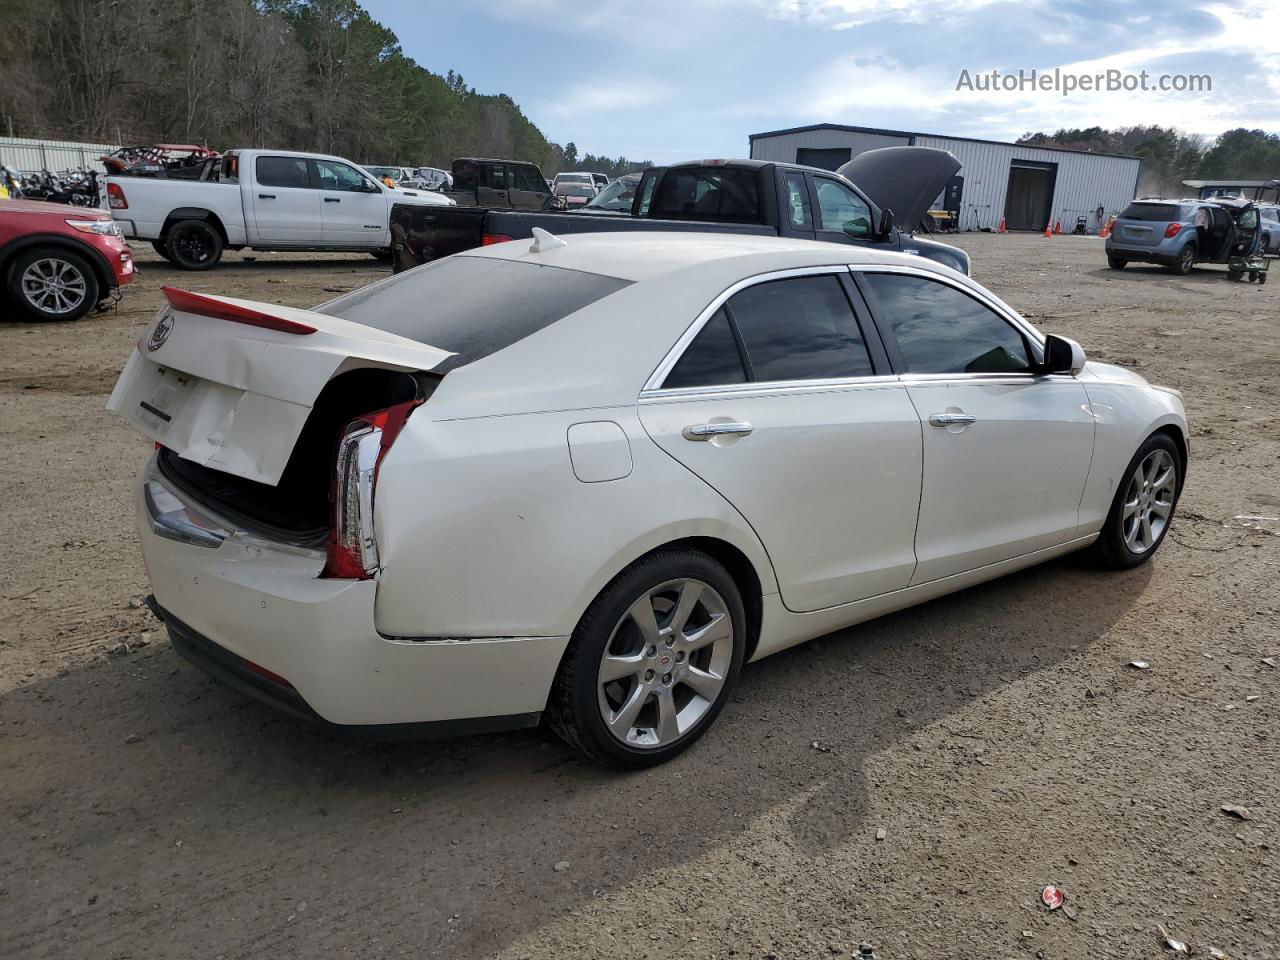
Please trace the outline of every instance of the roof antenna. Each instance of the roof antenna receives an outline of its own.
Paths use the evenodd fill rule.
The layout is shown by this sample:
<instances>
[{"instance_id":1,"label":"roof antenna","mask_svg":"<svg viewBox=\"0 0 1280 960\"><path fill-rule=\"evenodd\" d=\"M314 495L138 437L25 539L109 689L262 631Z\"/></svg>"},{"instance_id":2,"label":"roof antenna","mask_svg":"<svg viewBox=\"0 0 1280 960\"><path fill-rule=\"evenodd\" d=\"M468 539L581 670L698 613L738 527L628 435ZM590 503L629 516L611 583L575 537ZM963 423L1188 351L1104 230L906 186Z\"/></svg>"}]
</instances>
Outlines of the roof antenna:
<instances>
[{"instance_id":1,"label":"roof antenna","mask_svg":"<svg viewBox=\"0 0 1280 960\"><path fill-rule=\"evenodd\" d=\"M538 253L557 248L567 246L567 242L555 236L545 229L536 226L531 229L534 239L529 249L529 253Z\"/></svg>"}]
</instances>

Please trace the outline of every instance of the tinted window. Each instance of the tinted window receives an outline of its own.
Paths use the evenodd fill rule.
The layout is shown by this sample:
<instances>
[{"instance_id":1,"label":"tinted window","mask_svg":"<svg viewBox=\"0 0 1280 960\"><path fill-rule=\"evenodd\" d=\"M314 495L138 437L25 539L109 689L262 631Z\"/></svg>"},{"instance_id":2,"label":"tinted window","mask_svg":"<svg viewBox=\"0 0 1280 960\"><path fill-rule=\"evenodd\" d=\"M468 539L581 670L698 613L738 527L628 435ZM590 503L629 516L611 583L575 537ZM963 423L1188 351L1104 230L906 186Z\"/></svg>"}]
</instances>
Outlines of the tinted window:
<instances>
[{"instance_id":1,"label":"tinted window","mask_svg":"<svg viewBox=\"0 0 1280 960\"><path fill-rule=\"evenodd\" d=\"M872 237L871 215L868 205L854 192L843 183L824 177L815 177L814 182L820 214L820 230L840 232L853 237Z\"/></svg>"},{"instance_id":2,"label":"tinted window","mask_svg":"<svg viewBox=\"0 0 1280 960\"><path fill-rule=\"evenodd\" d=\"M1123 210L1119 217L1126 219L1164 222L1181 220L1181 207L1176 204L1132 203Z\"/></svg>"},{"instance_id":3,"label":"tinted window","mask_svg":"<svg viewBox=\"0 0 1280 960\"><path fill-rule=\"evenodd\" d=\"M331 191L359 192L367 190L370 185L369 181L363 174L347 164L334 161L319 160L315 161L320 189Z\"/></svg>"},{"instance_id":4,"label":"tinted window","mask_svg":"<svg viewBox=\"0 0 1280 960\"><path fill-rule=\"evenodd\" d=\"M255 168L258 183L265 186L308 188L311 186L308 173L307 162L304 158L268 156L259 156L256 161Z\"/></svg>"},{"instance_id":5,"label":"tinted window","mask_svg":"<svg viewBox=\"0 0 1280 960\"><path fill-rule=\"evenodd\" d=\"M546 192L546 183L534 168L526 166L517 166L513 168L515 176L516 189L537 192Z\"/></svg>"},{"instance_id":6,"label":"tinted window","mask_svg":"<svg viewBox=\"0 0 1280 960\"><path fill-rule=\"evenodd\" d=\"M722 308L706 324L672 369L663 384L663 388L693 387L741 383L747 380L738 348L726 314Z\"/></svg>"},{"instance_id":7,"label":"tinted window","mask_svg":"<svg viewBox=\"0 0 1280 960\"><path fill-rule=\"evenodd\" d=\"M892 330L910 373L992 373L1029 370L1025 341L1020 334L998 314L971 297L942 283L910 275L869 273L864 276L874 295L877 319Z\"/></svg>"},{"instance_id":8,"label":"tinted window","mask_svg":"<svg viewBox=\"0 0 1280 960\"><path fill-rule=\"evenodd\" d=\"M785 177L787 210L790 225L796 229L806 230L812 228L809 198L803 174L797 173L787 173Z\"/></svg>"},{"instance_id":9,"label":"tinted window","mask_svg":"<svg viewBox=\"0 0 1280 960\"><path fill-rule=\"evenodd\" d=\"M834 378L871 375L872 366L853 312L837 278L833 276L810 276L766 282L749 288L733 296L728 303L729 312L743 340L751 373L756 381Z\"/></svg>"},{"instance_id":10,"label":"tinted window","mask_svg":"<svg viewBox=\"0 0 1280 960\"><path fill-rule=\"evenodd\" d=\"M485 186L495 189L507 189L509 185L508 183L506 166L502 164L486 164L484 167Z\"/></svg>"},{"instance_id":11,"label":"tinted window","mask_svg":"<svg viewBox=\"0 0 1280 960\"><path fill-rule=\"evenodd\" d=\"M466 191L475 190L478 185L478 177L477 166L473 161L461 160L454 163L452 173L454 180L454 188L458 191Z\"/></svg>"},{"instance_id":12,"label":"tinted window","mask_svg":"<svg viewBox=\"0 0 1280 960\"><path fill-rule=\"evenodd\" d=\"M568 269L482 257L453 256L409 270L326 303L316 310L383 330L457 354L435 369L443 373L500 350L629 285L629 281Z\"/></svg>"},{"instance_id":13,"label":"tinted window","mask_svg":"<svg viewBox=\"0 0 1280 960\"><path fill-rule=\"evenodd\" d=\"M755 171L731 168L704 168L670 169L662 178L653 201L652 215L656 217L695 218L704 217L728 220L758 222L760 218Z\"/></svg>"}]
</instances>

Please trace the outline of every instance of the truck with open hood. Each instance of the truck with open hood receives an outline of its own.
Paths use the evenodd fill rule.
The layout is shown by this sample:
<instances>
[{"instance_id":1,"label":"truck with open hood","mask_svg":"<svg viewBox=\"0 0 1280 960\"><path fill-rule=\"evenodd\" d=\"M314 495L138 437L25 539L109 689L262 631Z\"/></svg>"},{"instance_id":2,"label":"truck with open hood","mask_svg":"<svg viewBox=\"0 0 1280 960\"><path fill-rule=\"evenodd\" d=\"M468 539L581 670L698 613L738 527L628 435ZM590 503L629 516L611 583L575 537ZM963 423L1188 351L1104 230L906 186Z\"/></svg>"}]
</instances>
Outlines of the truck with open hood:
<instances>
[{"instance_id":1,"label":"truck with open hood","mask_svg":"<svg viewBox=\"0 0 1280 960\"><path fill-rule=\"evenodd\" d=\"M407 206L394 206L391 219L398 225L393 248L395 270L400 271L475 247L532 237L535 226L556 235L636 230L655 231L754 234L862 245L923 256L968 274L970 258L959 248L914 235L914 227L961 164L949 151L922 147L899 147L870 151L836 172L795 164L744 159L692 161L644 171L634 197L630 216L598 217L575 212L536 212L460 207L427 212Z\"/></svg>"}]
</instances>

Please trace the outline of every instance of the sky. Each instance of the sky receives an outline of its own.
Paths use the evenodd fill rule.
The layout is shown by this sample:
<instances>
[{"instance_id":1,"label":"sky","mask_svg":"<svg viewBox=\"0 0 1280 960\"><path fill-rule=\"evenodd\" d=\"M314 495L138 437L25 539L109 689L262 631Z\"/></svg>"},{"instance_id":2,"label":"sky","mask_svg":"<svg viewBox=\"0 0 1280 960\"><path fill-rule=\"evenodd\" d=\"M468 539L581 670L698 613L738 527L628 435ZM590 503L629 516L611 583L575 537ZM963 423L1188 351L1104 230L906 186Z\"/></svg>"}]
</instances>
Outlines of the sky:
<instances>
[{"instance_id":1,"label":"sky","mask_svg":"<svg viewBox=\"0 0 1280 960\"><path fill-rule=\"evenodd\" d=\"M826 122L991 139L1015 139L1025 132L1063 127L1165 125L1208 136L1239 126L1280 132L1280 1L1234 3L1132 0L635 0L362 0L369 14L399 35L404 53L438 74L453 69L481 93L507 93L552 142L575 142L580 151L658 162L748 155L748 134L813 123ZM1082 92L957 90L962 75L1055 70L1089 76L1110 69L1151 74L1208 74L1211 92Z\"/></svg>"}]
</instances>

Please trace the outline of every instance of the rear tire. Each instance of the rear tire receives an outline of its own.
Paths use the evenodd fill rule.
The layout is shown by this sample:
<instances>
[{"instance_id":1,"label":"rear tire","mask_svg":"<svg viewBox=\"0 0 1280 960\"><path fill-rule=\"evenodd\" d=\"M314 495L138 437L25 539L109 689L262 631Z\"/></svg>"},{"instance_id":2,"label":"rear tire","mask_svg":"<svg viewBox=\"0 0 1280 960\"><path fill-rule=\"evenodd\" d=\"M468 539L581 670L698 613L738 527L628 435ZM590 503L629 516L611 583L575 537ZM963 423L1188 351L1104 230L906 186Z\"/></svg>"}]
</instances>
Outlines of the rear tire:
<instances>
[{"instance_id":1,"label":"rear tire","mask_svg":"<svg viewBox=\"0 0 1280 960\"><path fill-rule=\"evenodd\" d=\"M98 278L88 261L78 254L59 247L37 247L19 253L9 265L7 286L9 296L22 319L45 322L78 320L98 304L100 288Z\"/></svg>"},{"instance_id":2,"label":"rear tire","mask_svg":"<svg viewBox=\"0 0 1280 960\"><path fill-rule=\"evenodd\" d=\"M553 687L547 720L558 735L593 761L615 768L638 769L660 764L683 752L711 726L734 686L745 655L747 623L741 593L724 567L707 555L692 549L665 549L638 560L615 577L589 606L576 627Z\"/></svg>"},{"instance_id":3,"label":"rear tire","mask_svg":"<svg viewBox=\"0 0 1280 960\"><path fill-rule=\"evenodd\" d=\"M1183 481L1184 465L1179 447L1167 433L1157 433L1147 438L1135 454L1122 475L1110 511L1094 548L1096 557L1102 565L1116 569L1128 569L1146 562L1155 554L1172 523ZM1165 476L1166 469L1173 472Z\"/></svg>"},{"instance_id":4,"label":"rear tire","mask_svg":"<svg viewBox=\"0 0 1280 960\"><path fill-rule=\"evenodd\" d=\"M1126 267L1129 261L1119 257L1108 255L1107 259L1108 265L1111 269L1120 270Z\"/></svg>"},{"instance_id":5,"label":"rear tire","mask_svg":"<svg viewBox=\"0 0 1280 960\"><path fill-rule=\"evenodd\" d=\"M392 249L386 248L370 251L371 255L377 260L381 262L391 262L393 254Z\"/></svg>"},{"instance_id":6,"label":"rear tire","mask_svg":"<svg viewBox=\"0 0 1280 960\"><path fill-rule=\"evenodd\" d=\"M218 263L222 255L224 244L217 230L206 221L189 219L177 222L169 228L166 238L166 245L169 260L182 269L196 271L208 270Z\"/></svg>"},{"instance_id":7,"label":"rear tire","mask_svg":"<svg viewBox=\"0 0 1280 960\"><path fill-rule=\"evenodd\" d=\"M1169 267L1170 271L1181 276L1185 276L1191 273L1195 266L1195 249L1194 245L1189 243L1182 249L1177 258Z\"/></svg>"}]
</instances>

